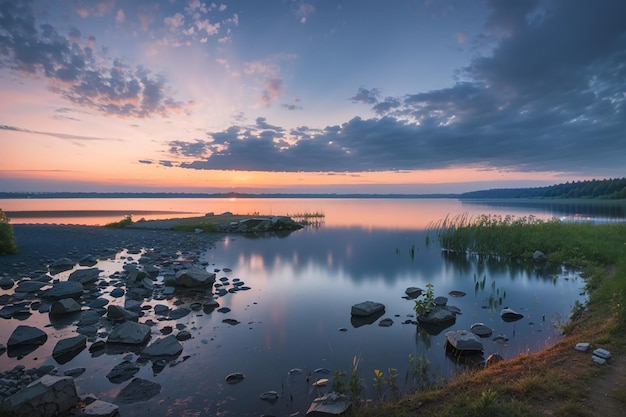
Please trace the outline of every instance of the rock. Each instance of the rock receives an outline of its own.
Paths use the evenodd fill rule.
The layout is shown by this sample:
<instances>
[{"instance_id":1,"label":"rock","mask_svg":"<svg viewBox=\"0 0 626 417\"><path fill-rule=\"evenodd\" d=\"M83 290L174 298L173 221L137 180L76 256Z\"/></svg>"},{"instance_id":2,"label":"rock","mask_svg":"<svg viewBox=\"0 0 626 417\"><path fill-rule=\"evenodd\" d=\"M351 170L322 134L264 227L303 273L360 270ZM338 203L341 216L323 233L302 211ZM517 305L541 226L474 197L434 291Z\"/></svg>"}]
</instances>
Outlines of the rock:
<instances>
[{"instance_id":1,"label":"rock","mask_svg":"<svg viewBox=\"0 0 626 417\"><path fill-rule=\"evenodd\" d=\"M99 322L101 318L100 314L96 311L92 310L88 310L81 313L80 318L77 324L80 327L92 325Z\"/></svg>"},{"instance_id":2,"label":"rock","mask_svg":"<svg viewBox=\"0 0 626 417\"><path fill-rule=\"evenodd\" d=\"M448 293L448 294L453 297L458 298L463 297L467 294L465 292L456 290L453 290Z\"/></svg>"},{"instance_id":3,"label":"rock","mask_svg":"<svg viewBox=\"0 0 626 417\"><path fill-rule=\"evenodd\" d=\"M19 282L15 290L16 293L34 293L38 291L48 283L29 280L25 280L20 282Z\"/></svg>"},{"instance_id":4,"label":"rock","mask_svg":"<svg viewBox=\"0 0 626 417\"><path fill-rule=\"evenodd\" d=\"M90 254L88 254L83 257L78 261L79 266L85 266L90 267L96 265L98 261L98 259L94 256Z\"/></svg>"},{"instance_id":5,"label":"rock","mask_svg":"<svg viewBox=\"0 0 626 417\"><path fill-rule=\"evenodd\" d=\"M600 357L595 355L592 355L592 361L599 364L604 364L606 363L606 359Z\"/></svg>"},{"instance_id":6,"label":"rock","mask_svg":"<svg viewBox=\"0 0 626 417\"><path fill-rule=\"evenodd\" d=\"M277 401L279 397L278 393L275 391L265 391L267 392L263 392L260 396L260 399L268 402L273 403Z\"/></svg>"},{"instance_id":7,"label":"rock","mask_svg":"<svg viewBox=\"0 0 626 417\"><path fill-rule=\"evenodd\" d=\"M150 328L145 325L127 321L114 328L111 332L107 339L107 343L136 344L142 344L148 341L150 337Z\"/></svg>"},{"instance_id":8,"label":"rock","mask_svg":"<svg viewBox=\"0 0 626 417\"><path fill-rule=\"evenodd\" d=\"M61 272L69 270L73 268L75 264L75 262L68 258L61 258L56 260L51 264L48 267L51 275L55 275Z\"/></svg>"},{"instance_id":9,"label":"rock","mask_svg":"<svg viewBox=\"0 0 626 417\"><path fill-rule=\"evenodd\" d=\"M4 277L0 278L0 288L4 290L6 290L10 289L14 286L14 282L11 278L7 277Z\"/></svg>"},{"instance_id":10,"label":"rock","mask_svg":"<svg viewBox=\"0 0 626 417\"><path fill-rule=\"evenodd\" d=\"M125 360L115 366L106 376L106 377L111 383L118 384L126 381L134 377L134 376L140 369L139 364Z\"/></svg>"},{"instance_id":11,"label":"rock","mask_svg":"<svg viewBox=\"0 0 626 417\"><path fill-rule=\"evenodd\" d=\"M191 313L190 309L183 307L181 307L170 311L168 315L168 318L172 320L176 320L186 316Z\"/></svg>"},{"instance_id":12,"label":"rock","mask_svg":"<svg viewBox=\"0 0 626 417\"><path fill-rule=\"evenodd\" d=\"M171 335L155 340L154 342L143 350L141 354L146 356L155 357L168 357L177 356L183 351L183 347L177 339L177 338L172 335Z\"/></svg>"},{"instance_id":13,"label":"rock","mask_svg":"<svg viewBox=\"0 0 626 417\"><path fill-rule=\"evenodd\" d=\"M43 331L35 327L24 325L19 325L12 333L7 343L7 348L9 349L24 345L41 345L45 343L47 339L47 334Z\"/></svg>"},{"instance_id":14,"label":"rock","mask_svg":"<svg viewBox=\"0 0 626 417\"><path fill-rule=\"evenodd\" d=\"M245 378L244 373L240 373L236 372L238 373L232 373L226 376L226 382L229 384L237 384L244 380Z\"/></svg>"},{"instance_id":15,"label":"rock","mask_svg":"<svg viewBox=\"0 0 626 417\"><path fill-rule=\"evenodd\" d=\"M485 366L490 366L499 362L503 361L504 359L502 356L496 353L494 354L489 355L485 362Z\"/></svg>"},{"instance_id":16,"label":"rock","mask_svg":"<svg viewBox=\"0 0 626 417\"><path fill-rule=\"evenodd\" d=\"M79 303L75 299L71 298L65 298L54 302L51 306L49 312L50 315L60 315L77 312L81 311L81 307Z\"/></svg>"},{"instance_id":17,"label":"rock","mask_svg":"<svg viewBox=\"0 0 626 417\"><path fill-rule=\"evenodd\" d=\"M141 378L134 378L130 383L119 392L116 398L119 403L125 404L129 404L148 400L160 393L161 389L161 385Z\"/></svg>"},{"instance_id":18,"label":"rock","mask_svg":"<svg viewBox=\"0 0 626 417\"><path fill-rule=\"evenodd\" d=\"M434 299L434 301L435 305L441 307L446 306L447 302L448 302L448 298L443 296L439 296Z\"/></svg>"},{"instance_id":19,"label":"rock","mask_svg":"<svg viewBox=\"0 0 626 417\"><path fill-rule=\"evenodd\" d=\"M590 344L586 342L581 342L583 343L577 343L575 347L575 350L583 352L585 352L589 349L590 345Z\"/></svg>"},{"instance_id":20,"label":"rock","mask_svg":"<svg viewBox=\"0 0 626 417\"><path fill-rule=\"evenodd\" d=\"M104 307L109 304L109 300L108 300L104 298L96 298L96 299L92 301L89 305L90 308L95 309L100 309Z\"/></svg>"},{"instance_id":21,"label":"rock","mask_svg":"<svg viewBox=\"0 0 626 417\"><path fill-rule=\"evenodd\" d=\"M87 269L81 269L73 271L68 277L68 281L80 282L82 285L93 283L98 279L99 275L102 270L95 268L91 268Z\"/></svg>"},{"instance_id":22,"label":"rock","mask_svg":"<svg viewBox=\"0 0 626 417\"><path fill-rule=\"evenodd\" d=\"M381 327L389 327L393 325L393 320L390 318L386 318L382 320L377 324Z\"/></svg>"},{"instance_id":23,"label":"rock","mask_svg":"<svg viewBox=\"0 0 626 417\"><path fill-rule=\"evenodd\" d=\"M137 313L116 305L109 305L107 309L107 316L110 320L115 321L138 321L139 316Z\"/></svg>"},{"instance_id":24,"label":"rock","mask_svg":"<svg viewBox=\"0 0 626 417\"><path fill-rule=\"evenodd\" d=\"M10 415L17 417L52 417L60 415L75 407L79 400L72 377L60 377L49 375L45 375L33 382L23 389L5 400L2 404L2 408L7 411Z\"/></svg>"},{"instance_id":25,"label":"rock","mask_svg":"<svg viewBox=\"0 0 626 417\"><path fill-rule=\"evenodd\" d=\"M505 307L500 313L501 319L507 322L510 322L519 320L524 317L524 315L513 310L508 307Z\"/></svg>"},{"instance_id":26,"label":"rock","mask_svg":"<svg viewBox=\"0 0 626 417\"><path fill-rule=\"evenodd\" d=\"M348 396L334 392L330 392L324 396L314 399L307 411L305 416L314 417L325 417L345 414L351 407L352 403Z\"/></svg>"},{"instance_id":27,"label":"rock","mask_svg":"<svg viewBox=\"0 0 626 417\"><path fill-rule=\"evenodd\" d=\"M82 351L86 346L86 342L87 338L83 335L72 337L59 340L56 344L54 348L52 353L53 357L57 363L62 364L67 363Z\"/></svg>"},{"instance_id":28,"label":"rock","mask_svg":"<svg viewBox=\"0 0 626 417\"><path fill-rule=\"evenodd\" d=\"M417 316L417 319L420 324L429 324L440 325L452 323L456 320L456 315L445 307L437 306L431 309L425 313Z\"/></svg>"},{"instance_id":29,"label":"rock","mask_svg":"<svg viewBox=\"0 0 626 417\"><path fill-rule=\"evenodd\" d=\"M190 332L185 330L183 330L176 334L176 336L175 336L178 341L183 341L188 340L192 337Z\"/></svg>"},{"instance_id":30,"label":"rock","mask_svg":"<svg viewBox=\"0 0 626 417\"><path fill-rule=\"evenodd\" d=\"M381 303L370 301L365 301L358 304L353 305L351 309L351 315L360 317L364 317L372 315L377 313L384 312L385 306Z\"/></svg>"},{"instance_id":31,"label":"rock","mask_svg":"<svg viewBox=\"0 0 626 417\"><path fill-rule=\"evenodd\" d=\"M533 254L533 261L537 263L540 263L547 262L548 258L542 251L536 250Z\"/></svg>"},{"instance_id":32,"label":"rock","mask_svg":"<svg viewBox=\"0 0 626 417\"><path fill-rule=\"evenodd\" d=\"M84 289L83 285L79 282L73 281L63 281L53 284L52 288L43 291L39 294L43 298L56 299L71 298L78 298L82 296Z\"/></svg>"},{"instance_id":33,"label":"rock","mask_svg":"<svg viewBox=\"0 0 626 417\"><path fill-rule=\"evenodd\" d=\"M329 381L329 379L327 378L322 378L317 380L311 385L318 387L323 387L328 385Z\"/></svg>"},{"instance_id":34,"label":"rock","mask_svg":"<svg viewBox=\"0 0 626 417\"><path fill-rule=\"evenodd\" d=\"M405 290L405 294L410 298L416 298L420 296L423 292L423 289L422 289L418 287L409 287Z\"/></svg>"},{"instance_id":35,"label":"rock","mask_svg":"<svg viewBox=\"0 0 626 417\"><path fill-rule=\"evenodd\" d=\"M233 326L239 324L241 323L237 320L229 318L222 320L222 322Z\"/></svg>"},{"instance_id":36,"label":"rock","mask_svg":"<svg viewBox=\"0 0 626 417\"><path fill-rule=\"evenodd\" d=\"M457 353L461 354L466 353L481 353L484 349L482 344L478 338L474 333L463 330L459 330L455 331L450 331L445 334L447 346L453 349Z\"/></svg>"},{"instance_id":37,"label":"rock","mask_svg":"<svg viewBox=\"0 0 626 417\"><path fill-rule=\"evenodd\" d=\"M611 358L611 354L609 351L602 348L598 348L593 351L593 355L601 358L607 360Z\"/></svg>"},{"instance_id":38,"label":"rock","mask_svg":"<svg viewBox=\"0 0 626 417\"><path fill-rule=\"evenodd\" d=\"M68 369L63 372L64 376L69 376L73 378L75 378L83 374L86 370L86 368L80 367L78 368L76 368Z\"/></svg>"},{"instance_id":39,"label":"rock","mask_svg":"<svg viewBox=\"0 0 626 417\"><path fill-rule=\"evenodd\" d=\"M207 271L203 268L197 267L192 267L194 268L185 269L178 271L175 276L174 283L176 286L189 287L209 287L214 284L216 275L215 273L211 273Z\"/></svg>"},{"instance_id":40,"label":"rock","mask_svg":"<svg viewBox=\"0 0 626 417\"><path fill-rule=\"evenodd\" d=\"M77 417L115 417L119 416L119 408L117 405L97 399L86 406L80 409L78 413L74 415Z\"/></svg>"},{"instance_id":41,"label":"rock","mask_svg":"<svg viewBox=\"0 0 626 417\"><path fill-rule=\"evenodd\" d=\"M124 296L125 292L124 289L120 288L116 288L112 290L110 294L112 298L119 298L123 296Z\"/></svg>"},{"instance_id":42,"label":"rock","mask_svg":"<svg viewBox=\"0 0 626 417\"><path fill-rule=\"evenodd\" d=\"M492 334L493 330L484 324L482 323L475 323L471 325L470 330L475 334L480 337L490 337Z\"/></svg>"}]
</instances>

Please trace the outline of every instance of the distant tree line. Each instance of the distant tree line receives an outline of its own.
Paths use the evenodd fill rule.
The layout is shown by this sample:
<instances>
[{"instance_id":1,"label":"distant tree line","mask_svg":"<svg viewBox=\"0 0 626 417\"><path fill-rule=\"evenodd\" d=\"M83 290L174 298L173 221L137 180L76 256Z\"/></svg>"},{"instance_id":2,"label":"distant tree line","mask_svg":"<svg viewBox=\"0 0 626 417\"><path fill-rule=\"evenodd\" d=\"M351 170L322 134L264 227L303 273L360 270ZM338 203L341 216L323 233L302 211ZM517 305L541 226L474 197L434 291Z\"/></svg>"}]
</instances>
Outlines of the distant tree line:
<instances>
[{"instance_id":1,"label":"distant tree line","mask_svg":"<svg viewBox=\"0 0 626 417\"><path fill-rule=\"evenodd\" d=\"M626 199L626 178L617 178L613 179L593 180L567 182L560 184L542 187L526 188L500 189L493 189L463 193L460 198L523 198L564 199Z\"/></svg>"}]
</instances>

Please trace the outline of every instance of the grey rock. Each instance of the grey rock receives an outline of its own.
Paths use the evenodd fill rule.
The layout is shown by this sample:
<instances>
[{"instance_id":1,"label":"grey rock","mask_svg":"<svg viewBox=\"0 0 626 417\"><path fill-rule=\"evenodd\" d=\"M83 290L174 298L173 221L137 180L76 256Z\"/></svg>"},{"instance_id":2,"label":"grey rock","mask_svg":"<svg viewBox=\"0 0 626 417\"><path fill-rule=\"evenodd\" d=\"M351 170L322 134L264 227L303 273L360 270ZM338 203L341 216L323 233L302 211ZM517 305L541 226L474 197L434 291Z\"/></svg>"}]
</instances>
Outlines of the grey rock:
<instances>
[{"instance_id":1,"label":"grey rock","mask_svg":"<svg viewBox=\"0 0 626 417\"><path fill-rule=\"evenodd\" d=\"M11 278L7 277L3 277L1 278L0 279L0 288L6 290L11 288L14 286L14 282Z\"/></svg>"},{"instance_id":2,"label":"grey rock","mask_svg":"<svg viewBox=\"0 0 626 417\"><path fill-rule=\"evenodd\" d=\"M210 287L215 281L216 274L207 271L203 268L197 267L192 268L184 269L176 273L174 281L174 285L185 287Z\"/></svg>"},{"instance_id":3,"label":"grey rock","mask_svg":"<svg viewBox=\"0 0 626 417\"><path fill-rule=\"evenodd\" d=\"M410 298L416 298L420 296L423 292L423 289L422 289L418 287L409 287L405 290L405 294Z\"/></svg>"},{"instance_id":4,"label":"grey rock","mask_svg":"<svg viewBox=\"0 0 626 417\"><path fill-rule=\"evenodd\" d=\"M47 339L47 334L43 331L35 327L24 325L19 325L12 333L7 343L7 347L10 348L19 346L24 345L41 345L45 343Z\"/></svg>"},{"instance_id":5,"label":"grey rock","mask_svg":"<svg viewBox=\"0 0 626 417\"><path fill-rule=\"evenodd\" d=\"M53 284L52 288L43 291L39 294L43 298L53 299L74 298L78 298L82 296L84 291L84 287L80 282L70 281L61 281Z\"/></svg>"},{"instance_id":6,"label":"grey rock","mask_svg":"<svg viewBox=\"0 0 626 417\"><path fill-rule=\"evenodd\" d=\"M82 312L79 320L77 324L79 327L92 325L99 322L101 318L100 314L97 312L93 310L88 310L83 312Z\"/></svg>"},{"instance_id":7,"label":"grey rock","mask_svg":"<svg viewBox=\"0 0 626 417\"><path fill-rule=\"evenodd\" d=\"M461 353L471 352L478 353L482 352L484 348L482 344L478 338L474 333L464 330L459 330L455 331L450 331L445 333L446 339L446 343L456 351L456 352Z\"/></svg>"},{"instance_id":8,"label":"grey rock","mask_svg":"<svg viewBox=\"0 0 626 417\"><path fill-rule=\"evenodd\" d=\"M51 274L55 275L61 272L69 270L73 268L75 264L75 262L68 258L61 258L56 260L52 263L48 267Z\"/></svg>"},{"instance_id":9,"label":"grey rock","mask_svg":"<svg viewBox=\"0 0 626 417\"><path fill-rule=\"evenodd\" d=\"M76 415L76 417L116 417L120 415L118 406L114 404L97 399L96 400L87 405L81 409L79 411Z\"/></svg>"},{"instance_id":10,"label":"grey rock","mask_svg":"<svg viewBox=\"0 0 626 417\"><path fill-rule=\"evenodd\" d=\"M470 331L480 337L490 337L492 334L493 330L484 324L482 323L475 323L470 326Z\"/></svg>"},{"instance_id":11,"label":"grey rock","mask_svg":"<svg viewBox=\"0 0 626 417\"><path fill-rule=\"evenodd\" d=\"M306 412L306 416L313 417L324 417L342 415L346 413L350 409L352 402L348 396L334 392L331 392L321 397L315 398Z\"/></svg>"},{"instance_id":12,"label":"grey rock","mask_svg":"<svg viewBox=\"0 0 626 417\"><path fill-rule=\"evenodd\" d=\"M107 339L107 343L136 344L142 344L148 341L150 337L150 329L148 326L129 321L126 321L113 329Z\"/></svg>"},{"instance_id":13,"label":"grey rock","mask_svg":"<svg viewBox=\"0 0 626 417\"><path fill-rule=\"evenodd\" d=\"M179 355L182 351L183 347L177 339L177 338L172 335L167 336L156 340L142 351L142 355L153 357L170 357Z\"/></svg>"},{"instance_id":14,"label":"grey rock","mask_svg":"<svg viewBox=\"0 0 626 417\"><path fill-rule=\"evenodd\" d=\"M161 392L161 385L141 378L134 378L130 383L119 392L116 398L119 403L128 404L149 400Z\"/></svg>"},{"instance_id":15,"label":"grey rock","mask_svg":"<svg viewBox=\"0 0 626 417\"><path fill-rule=\"evenodd\" d=\"M53 350L53 357L59 364L63 364L68 362L81 352L86 346L86 342L87 338L83 335L77 336L59 340L55 346Z\"/></svg>"},{"instance_id":16,"label":"grey rock","mask_svg":"<svg viewBox=\"0 0 626 417\"><path fill-rule=\"evenodd\" d=\"M509 322L515 321L519 320L524 317L524 315L515 311L508 307L505 307L505 308L501 310L500 315L502 319L503 320Z\"/></svg>"},{"instance_id":17,"label":"grey rock","mask_svg":"<svg viewBox=\"0 0 626 417\"><path fill-rule=\"evenodd\" d=\"M30 280L26 280L19 282L15 290L16 293L34 293L38 291L43 287L47 285L47 283Z\"/></svg>"},{"instance_id":18,"label":"grey rock","mask_svg":"<svg viewBox=\"0 0 626 417\"><path fill-rule=\"evenodd\" d=\"M120 306L114 305L109 305L107 309L107 316L110 320L115 321L138 321L139 315L135 312L126 309Z\"/></svg>"},{"instance_id":19,"label":"grey rock","mask_svg":"<svg viewBox=\"0 0 626 417\"><path fill-rule=\"evenodd\" d=\"M61 377L45 375L5 400L2 404L2 408L10 413L10 415L17 417L52 417L60 415L75 407L79 400L73 380L73 378L67 376Z\"/></svg>"},{"instance_id":20,"label":"grey rock","mask_svg":"<svg viewBox=\"0 0 626 417\"><path fill-rule=\"evenodd\" d=\"M384 304L376 302L370 301L366 301L353 305L351 309L351 315L356 316L360 316L362 317L371 315L380 312L384 312L385 308Z\"/></svg>"},{"instance_id":21,"label":"grey rock","mask_svg":"<svg viewBox=\"0 0 626 417\"><path fill-rule=\"evenodd\" d=\"M118 384L126 381L134 377L135 374L140 370L140 366L136 363L126 360L125 360L115 366L106 376L106 377L111 383Z\"/></svg>"},{"instance_id":22,"label":"grey rock","mask_svg":"<svg viewBox=\"0 0 626 417\"><path fill-rule=\"evenodd\" d=\"M389 327L393 325L393 320L390 318L387 318L383 319L377 324L381 327Z\"/></svg>"},{"instance_id":23,"label":"grey rock","mask_svg":"<svg viewBox=\"0 0 626 417\"><path fill-rule=\"evenodd\" d=\"M88 269L79 269L72 272L68 277L68 281L73 281L82 283L83 285L93 283L98 279L99 275L102 270L95 268L90 268Z\"/></svg>"},{"instance_id":24,"label":"grey rock","mask_svg":"<svg viewBox=\"0 0 626 417\"><path fill-rule=\"evenodd\" d=\"M540 263L547 262L548 258L542 251L538 250L536 250L533 254L533 261L537 263Z\"/></svg>"},{"instance_id":25,"label":"grey rock","mask_svg":"<svg viewBox=\"0 0 626 417\"><path fill-rule=\"evenodd\" d=\"M80 304L73 298L65 298L54 302L51 306L49 312L52 315L59 315L71 313L76 312L80 312L81 308Z\"/></svg>"},{"instance_id":26,"label":"grey rock","mask_svg":"<svg viewBox=\"0 0 626 417\"><path fill-rule=\"evenodd\" d=\"M90 254L88 254L83 257L78 261L79 266L85 266L90 267L96 265L98 261L98 259L94 256Z\"/></svg>"},{"instance_id":27,"label":"grey rock","mask_svg":"<svg viewBox=\"0 0 626 417\"><path fill-rule=\"evenodd\" d=\"M418 316L417 319L419 323L434 324L438 325L453 322L457 316L452 312L444 307L436 306L431 309L427 312Z\"/></svg>"}]
</instances>

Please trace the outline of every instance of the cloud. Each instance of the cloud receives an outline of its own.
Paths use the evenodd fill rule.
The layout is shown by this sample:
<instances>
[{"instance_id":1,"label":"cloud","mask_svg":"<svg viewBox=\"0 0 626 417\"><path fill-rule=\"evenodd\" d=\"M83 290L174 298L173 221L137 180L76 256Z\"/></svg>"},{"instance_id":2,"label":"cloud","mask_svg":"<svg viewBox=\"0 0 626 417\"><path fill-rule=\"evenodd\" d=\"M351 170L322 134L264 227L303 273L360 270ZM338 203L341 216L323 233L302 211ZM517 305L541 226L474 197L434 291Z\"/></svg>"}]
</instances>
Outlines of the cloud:
<instances>
[{"instance_id":1,"label":"cloud","mask_svg":"<svg viewBox=\"0 0 626 417\"><path fill-rule=\"evenodd\" d=\"M458 69L458 82L446 88L382 98L380 90L361 87L350 100L369 105L375 116L370 118L355 117L343 123L319 129L304 127L278 129L264 120L253 125L236 124L222 131L207 132L208 139L189 143L182 141L174 148L173 155L185 159L179 166L191 169L220 169L322 172L402 171L458 167L536 172L560 172L584 175L622 176L626 143L626 91L623 84L626 76L626 3L618 1L595 2L561 0L550 2L527 1L511 2L489 1L491 14L481 36L465 42L474 44L477 54L465 67ZM267 101L278 96L283 84L278 82L266 89Z\"/></svg>"},{"instance_id":2,"label":"cloud","mask_svg":"<svg viewBox=\"0 0 626 417\"><path fill-rule=\"evenodd\" d=\"M276 78L266 79L264 83L265 88L261 96L260 101L261 105L267 106L274 100L282 95L286 92L283 87L283 83L282 79Z\"/></svg>"},{"instance_id":3,"label":"cloud","mask_svg":"<svg viewBox=\"0 0 626 417\"><path fill-rule=\"evenodd\" d=\"M14 126L4 125L0 125L0 130L12 131L17 132L27 133L54 137L58 139L64 140L81 141L105 141L120 142L124 142L124 140L119 138L110 138L93 136L75 135L62 133L42 131L32 130L18 127Z\"/></svg>"},{"instance_id":4,"label":"cloud","mask_svg":"<svg viewBox=\"0 0 626 417\"><path fill-rule=\"evenodd\" d=\"M311 4L305 3L303 2L298 4L297 8L294 12L295 16L299 18L300 23L304 24L306 23L309 16L310 15L315 12L315 7Z\"/></svg>"},{"instance_id":5,"label":"cloud","mask_svg":"<svg viewBox=\"0 0 626 417\"><path fill-rule=\"evenodd\" d=\"M76 29L71 29L67 37L60 34L52 24L44 23L37 28L30 1L21 2L3 2L0 17L4 33L0 38L0 68L6 68L34 78L44 78L50 82L50 90L76 104L96 110L108 115L145 118L157 115L166 117L172 112L176 113L185 109L185 105L172 97L163 77L140 67L132 68L119 59L108 62L101 56L96 56L93 47L96 38L90 36L84 42L81 33ZM102 2L102 12L107 11L108 2Z\"/></svg>"}]
</instances>

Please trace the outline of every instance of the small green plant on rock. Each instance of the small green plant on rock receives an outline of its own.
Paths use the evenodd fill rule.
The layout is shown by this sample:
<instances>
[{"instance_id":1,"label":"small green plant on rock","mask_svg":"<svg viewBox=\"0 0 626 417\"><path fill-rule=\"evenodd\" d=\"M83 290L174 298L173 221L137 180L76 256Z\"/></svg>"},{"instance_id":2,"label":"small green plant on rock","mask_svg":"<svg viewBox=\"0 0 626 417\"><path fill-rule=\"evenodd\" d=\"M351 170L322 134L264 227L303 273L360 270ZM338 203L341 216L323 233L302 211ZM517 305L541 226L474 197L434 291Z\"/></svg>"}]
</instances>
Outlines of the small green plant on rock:
<instances>
[{"instance_id":1,"label":"small green plant on rock","mask_svg":"<svg viewBox=\"0 0 626 417\"><path fill-rule=\"evenodd\" d=\"M435 302L434 290L433 289L434 287L432 283L428 283L426 286L426 291L422 294L415 300L415 304L413 308L417 315L421 315L426 313L436 305Z\"/></svg>"},{"instance_id":2,"label":"small green plant on rock","mask_svg":"<svg viewBox=\"0 0 626 417\"><path fill-rule=\"evenodd\" d=\"M15 242L15 238L12 227L9 222L9 219L4 212L0 208L0 254L10 254L18 252L18 248Z\"/></svg>"}]
</instances>

